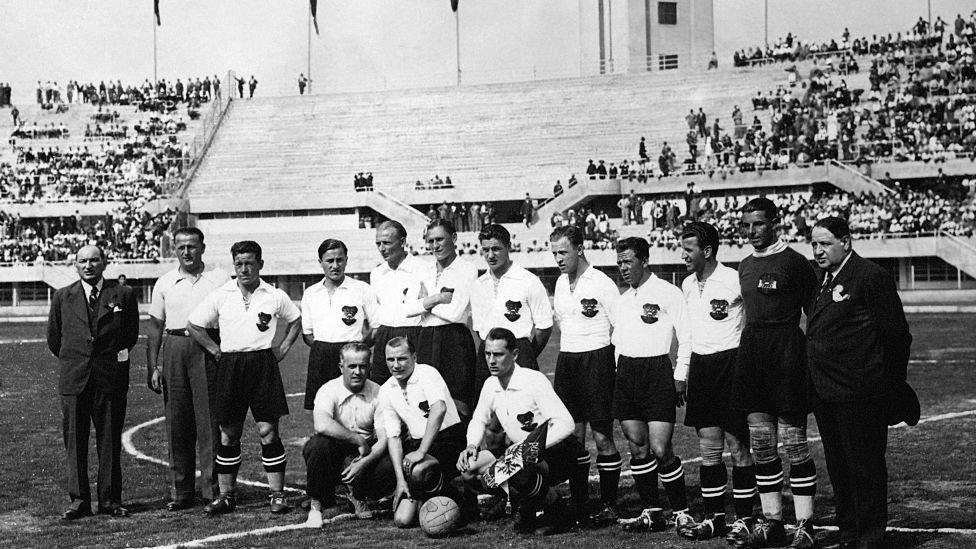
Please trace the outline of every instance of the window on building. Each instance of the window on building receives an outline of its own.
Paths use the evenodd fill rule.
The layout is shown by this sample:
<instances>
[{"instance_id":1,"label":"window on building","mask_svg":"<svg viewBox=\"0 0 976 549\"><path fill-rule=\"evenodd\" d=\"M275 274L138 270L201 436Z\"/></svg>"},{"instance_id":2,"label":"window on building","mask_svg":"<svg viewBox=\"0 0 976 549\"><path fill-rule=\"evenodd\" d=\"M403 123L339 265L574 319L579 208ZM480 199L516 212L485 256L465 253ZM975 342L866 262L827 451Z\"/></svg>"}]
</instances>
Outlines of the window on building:
<instances>
[{"instance_id":1,"label":"window on building","mask_svg":"<svg viewBox=\"0 0 976 549\"><path fill-rule=\"evenodd\" d=\"M677 2L658 2L658 21L660 25L677 25Z\"/></svg>"},{"instance_id":2,"label":"window on building","mask_svg":"<svg viewBox=\"0 0 976 549\"><path fill-rule=\"evenodd\" d=\"M678 68L678 54L672 55L659 55L659 70L673 70Z\"/></svg>"}]
</instances>

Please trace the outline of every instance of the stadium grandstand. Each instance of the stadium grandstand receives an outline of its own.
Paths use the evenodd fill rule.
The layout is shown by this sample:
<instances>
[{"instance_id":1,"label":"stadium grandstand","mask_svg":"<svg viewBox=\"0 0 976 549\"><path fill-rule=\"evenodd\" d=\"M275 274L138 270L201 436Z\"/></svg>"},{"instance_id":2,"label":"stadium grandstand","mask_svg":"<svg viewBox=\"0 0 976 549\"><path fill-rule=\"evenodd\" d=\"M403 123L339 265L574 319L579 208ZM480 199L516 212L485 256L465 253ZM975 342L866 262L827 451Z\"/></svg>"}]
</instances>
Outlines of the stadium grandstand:
<instances>
[{"instance_id":1,"label":"stadium grandstand","mask_svg":"<svg viewBox=\"0 0 976 549\"><path fill-rule=\"evenodd\" d=\"M388 91L242 98L234 90L237 74L135 84L38 81L36 104L20 106L14 124L0 123L8 142L0 153L0 305L45 305L52 290L73 279L65 260L83 243L96 242L111 249L114 273L125 274L146 302L153 280L174 265L168 233L179 225L201 227L212 250L226 250L237 240L254 239L266 246L268 277L295 298L320 275L313 251L326 235L350 244L350 272L365 275L378 261L371 227L388 218L407 226L413 253L424 254L422 231L429 218L447 217L458 224L462 249L482 268L475 231L486 222L505 222L515 236L521 264L551 276L554 272L546 241L553 226L574 223L584 229L597 266L613 264L612 242L620 236L644 236L653 242L651 264L674 280L682 271L674 234L691 218L714 221L730 246L722 258L735 264L746 252L736 231L736 206L757 195L769 195L784 207L784 231L805 255L808 230L819 217L838 213L850 219L861 251L897 276L900 289L976 289L976 246L973 239L976 160L976 74L973 59L973 20L964 21L962 32L914 27L890 35L854 38L848 32L825 44L805 44L791 34L765 49L737 52L734 63L713 68L617 72L567 78ZM228 254L210 256L228 267Z\"/></svg>"}]
</instances>

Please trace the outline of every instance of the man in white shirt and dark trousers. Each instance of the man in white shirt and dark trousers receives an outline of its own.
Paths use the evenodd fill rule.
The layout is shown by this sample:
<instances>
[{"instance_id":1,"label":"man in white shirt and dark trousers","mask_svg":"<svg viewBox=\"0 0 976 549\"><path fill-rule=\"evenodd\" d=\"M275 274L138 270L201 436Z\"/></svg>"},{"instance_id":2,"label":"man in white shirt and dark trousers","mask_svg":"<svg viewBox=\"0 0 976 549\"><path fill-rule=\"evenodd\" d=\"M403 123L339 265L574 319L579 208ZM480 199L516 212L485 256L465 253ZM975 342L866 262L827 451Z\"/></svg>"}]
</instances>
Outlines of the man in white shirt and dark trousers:
<instances>
[{"instance_id":1,"label":"man in white shirt and dark trousers","mask_svg":"<svg viewBox=\"0 0 976 549\"><path fill-rule=\"evenodd\" d=\"M460 474L453 464L465 445L465 433L454 401L443 379L434 367L416 362L416 352L412 342L406 337L395 337L386 342L385 357L391 376L381 387L379 393L380 407L383 411L383 427L387 435L388 449L396 478L393 509L397 509L401 499L410 498L422 501L439 494L447 495L459 503L463 519L475 516L477 503L471 498L460 498L449 482ZM407 432L401 432L404 425Z\"/></svg>"},{"instance_id":2,"label":"man in white shirt and dark trousers","mask_svg":"<svg viewBox=\"0 0 976 549\"><path fill-rule=\"evenodd\" d=\"M166 507L170 511L178 511L195 506L196 446L199 446L199 465L201 472L201 492L204 500L211 501L219 494L214 470L214 455L220 436L212 411L216 364L203 348L190 338L186 328L188 315L207 295L231 279L224 270L207 266L202 259L205 248L203 232L193 226L175 230L174 240L180 266L160 277L153 286L147 349L148 386L152 391L163 394L173 483L171 498ZM218 336L213 328L211 337Z\"/></svg>"},{"instance_id":3,"label":"man in white shirt and dark trousers","mask_svg":"<svg viewBox=\"0 0 976 549\"><path fill-rule=\"evenodd\" d=\"M724 536L729 532L725 515L725 495L728 479L723 453L727 443L733 462L732 475L733 500L736 519L751 518L757 493L754 461L749 448L748 428L744 414L731 409L729 405L729 391L744 320L743 303L738 272L718 262L719 234L714 226L703 222L692 222L687 225L681 235L682 257L691 275L683 279L682 290L687 306L691 340L691 354L687 391L685 424L698 430L701 457L700 482L705 519L683 534L690 539L701 540Z\"/></svg>"},{"instance_id":4,"label":"man in white shirt and dark trousers","mask_svg":"<svg viewBox=\"0 0 976 549\"><path fill-rule=\"evenodd\" d=\"M289 412L278 364L290 350L301 330L299 309L284 292L269 285L259 278L264 264L260 245L253 241L240 241L230 248L237 278L214 290L189 315L187 328L193 339L215 358L218 365L215 383L214 415L221 432L221 442L215 461L220 495L203 509L209 515L228 513L236 509L236 477L242 460L240 442L245 417L249 408L261 439L262 459L271 491L270 508L272 513L279 514L289 511L283 491L286 454L278 432L278 420ZM272 348L277 328L277 318L287 322L287 333L279 346ZM210 337L205 328L215 323L219 326L221 337L219 345Z\"/></svg>"},{"instance_id":5,"label":"man in white shirt and dark trousers","mask_svg":"<svg viewBox=\"0 0 976 549\"><path fill-rule=\"evenodd\" d=\"M574 433L580 445L577 467L588 472L590 463L585 447L586 425L590 425L598 453L597 466L599 472L602 510L589 519L594 526L606 526L617 521L616 506L619 480L622 462L614 442L612 406L615 374L614 350L611 344L609 311L611 303L620 295L616 285L609 277L589 264L583 253L583 235L575 226L564 226L554 230L550 237L552 253L561 273L556 284L554 298L555 315L561 329L560 348L555 371L554 389L574 418L575 426ZM582 521L585 510L575 509L578 520Z\"/></svg>"},{"instance_id":6,"label":"man in white shirt and dark trousers","mask_svg":"<svg viewBox=\"0 0 976 549\"><path fill-rule=\"evenodd\" d=\"M306 288L301 303L303 340L310 348L304 404L305 410L312 410L318 389L325 383L339 376L340 351L347 342L363 341L368 322L374 322L377 315L377 305L372 289L368 284L345 275L349 250L341 240L325 239L318 248L318 259L325 275L321 282Z\"/></svg>"},{"instance_id":7,"label":"man in white shirt and dark trousers","mask_svg":"<svg viewBox=\"0 0 976 549\"><path fill-rule=\"evenodd\" d=\"M476 373L476 386L481 388L490 376L485 357L485 341L490 331L497 327L505 328L515 335L517 343L516 361L520 367L539 371L537 357L545 348L552 332L553 320L553 311L547 292L540 279L535 275L510 260L511 238L508 230L503 225L491 224L483 228L479 235L481 253L488 267L487 272L479 277L471 301L473 324L481 342L478 354Z\"/></svg>"},{"instance_id":8,"label":"man in white shirt and dark trousers","mask_svg":"<svg viewBox=\"0 0 976 549\"><path fill-rule=\"evenodd\" d=\"M678 288L656 277L648 268L649 248L647 241L636 236L619 240L616 247L618 269L628 287L611 305L610 320L613 325L613 344L618 355L613 410L629 443L631 455L631 469L643 509L639 516L624 523L624 529L640 531L661 531L667 527L658 491L658 477L663 484L673 511L676 529L679 533L694 523L688 512L686 489L681 461L672 450L672 437L676 420L676 407L684 404L684 392L690 355L690 339L688 334L684 301ZM669 354L675 337L678 341L677 364L673 370Z\"/></svg>"},{"instance_id":9,"label":"man in white shirt and dark trousers","mask_svg":"<svg viewBox=\"0 0 976 549\"><path fill-rule=\"evenodd\" d=\"M420 296L423 272L423 266L419 260L407 253L404 247L407 236L405 228L398 222L389 219L378 226L375 239L377 248L384 261L370 272L370 285L377 300L379 313L372 331L373 350L372 359L373 363L370 373L372 380L382 385L390 376L385 359L386 342L395 337L407 337L416 343L421 320L420 316L408 317L407 304L413 304Z\"/></svg>"},{"instance_id":10,"label":"man in white shirt and dark trousers","mask_svg":"<svg viewBox=\"0 0 976 549\"><path fill-rule=\"evenodd\" d=\"M554 534L568 526L565 511L558 503L546 505L551 488L569 479L575 509L584 508L588 493L587 474L577 466L578 442L573 435L575 425L572 417L544 374L516 365L519 352L515 334L504 328L493 328L485 335L486 358L491 375L484 385L467 432L467 448L460 454L457 465L464 478L472 479L485 473L496 460L489 450L479 450L486 428L495 416L512 443L521 443L542 424L548 422L548 430L544 448L540 453L538 463L530 463L508 480L508 486L519 499L519 511L514 528L518 533ZM546 510L542 523L537 524L536 512L545 506Z\"/></svg>"},{"instance_id":11,"label":"man in white shirt and dark trousers","mask_svg":"<svg viewBox=\"0 0 976 549\"><path fill-rule=\"evenodd\" d=\"M315 433L305 445L303 453L307 469L307 484L306 491L311 499L307 525L314 527L321 527L324 519L332 519L347 510L336 503L335 485L341 481L349 486L348 498L356 518L371 518L372 514L362 499L366 497L380 497L393 491L394 477L392 464L387 455L387 441L379 406L379 385L368 379L370 363L370 348L363 342L352 342L344 345L340 353L340 364L335 368L341 371L341 377L328 381L318 389L314 401L313 418Z\"/></svg>"}]
</instances>

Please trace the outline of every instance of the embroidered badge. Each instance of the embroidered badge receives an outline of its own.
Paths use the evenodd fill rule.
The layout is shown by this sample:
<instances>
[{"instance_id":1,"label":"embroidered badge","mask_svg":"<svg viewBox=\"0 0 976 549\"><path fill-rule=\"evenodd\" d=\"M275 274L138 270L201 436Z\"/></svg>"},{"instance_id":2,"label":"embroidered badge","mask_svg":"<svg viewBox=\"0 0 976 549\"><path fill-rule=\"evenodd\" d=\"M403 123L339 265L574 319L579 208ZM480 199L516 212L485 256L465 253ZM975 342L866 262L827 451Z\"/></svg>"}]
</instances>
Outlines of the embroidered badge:
<instances>
[{"instance_id":1,"label":"embroidered badge","mask_svg":"<svg viewBox=\"0 0 976 549\"><path fill-rule=\"evenodd\" d=\"M844 286L838 284L833 287L832 292L832 298L834 302L839 302L844 301L850 299L851 295L844 292Z\"/></svg>"},{"instance_id":2,"label":"embroidered badge","mask_svg":"<svg viewBox=\"0 0 976 549\"><path fill-rule=\"evenodd\" d=\"M714 299L710 301L711 309L709 315L716 320L722 320L728 317L729 301Z\"/></svg>"},{"instance_id":3,"label":"embroidered badge","mask_svg":"<svg viewBox=\"0 0 976 549\"><path fill-rule=\"evenodd\" d=\"M505 302L506 312L504 315L506 319L512 322L519 320L521 316L519 312L523 304L519 301L508 300Z\"/></svg>"},{"instance_id":4,"label":"embroidered badge","mask_svg":"<svg viewBox=\"0 0 976 549\"><path fill-rule=\"evenodd\" d=\"M419 409L423 412L424 417L427 418L429 417L430 408L427 400L424 401L420 402L418 405Z\"/></svg>"},{"instance_id":5,"label":"embroidered badge","mask_svg":"<svg viewBox=\"0 0 976 549\"><path fill-rule=\"evenodd\" d=\"M582 308L581 314L588 318L592 318L596 316L598 312L596 308L598 303L596 299L588 298L584 298L580 300Z\"/></svg>"},{"instance_id":6,"label":"embroidered badge","mask_svg":"<svg viewBox=\"0 0 976 549\"><path fill-rule=\"evenodd\" d=\"M533 421L534 415L533 411L529 411L524 413L516 415L516 419L518 420L521 425L521 429L526 432L532 432L537 428L538 424Z\"/></svg>"},{"instance_id":7,"label":"embroidered badge","mask_svg":"<svg viewBox=\"0 0 976 549\"><path fill-rule=\"evenodd\" d=\"M778 275L771 273L765 273L759 277L757 288L758 288L759 292L769 296L779 290L779 284Z\"/></svg>"},{"instance_id":8,"label":"embroidered badge","mask_svg":"<svg viewBox=\"0 0 976 549\"><path fill-rule=\"evenodd\" d=\"M259 331L263 332L269 330L269 324L272 318L272 315L262 312L258 312L258 321L256 325Z\"/></svg>"},{"instance_id":9,"label":"embroidered badge","mask_svg":"<svg viewBox=\"0 0 976 549\"><path fill-rule=\"evenodd\" d=\"M341 320L345 325L349 326L354 325L356 321L355 317L358 311L358 307L354 306L342 306L341 311L342 309L343 316Z\"/></svg>"},{"instance_id":10,"label":"embroidered badge","mask_svg":"<svg viewBox=\"0 0 976 549\"><path fill-rule=\"evenodd\" d=\"M654 324L659 320L658 316L660 312L660 306L656 304L651 304L645 303L642 307L643 313L641 316L642 321L647 324Z\"/></svg>"}]
</instances>

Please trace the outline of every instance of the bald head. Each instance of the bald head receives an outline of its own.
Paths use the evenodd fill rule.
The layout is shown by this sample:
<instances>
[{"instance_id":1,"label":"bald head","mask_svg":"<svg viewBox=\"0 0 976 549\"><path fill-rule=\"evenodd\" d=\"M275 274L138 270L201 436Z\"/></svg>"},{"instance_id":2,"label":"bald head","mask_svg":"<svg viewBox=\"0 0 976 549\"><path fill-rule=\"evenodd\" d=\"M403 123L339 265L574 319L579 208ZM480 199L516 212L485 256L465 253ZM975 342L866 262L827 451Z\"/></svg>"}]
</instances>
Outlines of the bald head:
<instances>
[{"instance_id":1,"label":"bald head","mask_svg":"<svg viewBox=\"0 0 976 549\"><path fill-rule=\"evenodd\" d=\"M103 251L100 247L92 245L81 247L76 254L75 267L81 279L85 282L94 285L101 279L106 266L105 256Z\"/></svg>"}]
</instances>

